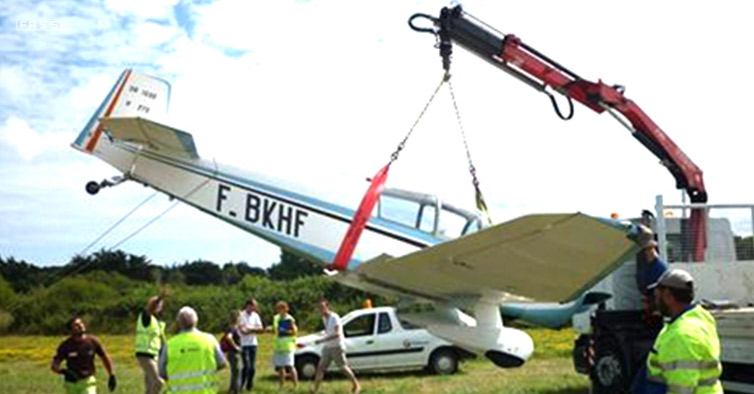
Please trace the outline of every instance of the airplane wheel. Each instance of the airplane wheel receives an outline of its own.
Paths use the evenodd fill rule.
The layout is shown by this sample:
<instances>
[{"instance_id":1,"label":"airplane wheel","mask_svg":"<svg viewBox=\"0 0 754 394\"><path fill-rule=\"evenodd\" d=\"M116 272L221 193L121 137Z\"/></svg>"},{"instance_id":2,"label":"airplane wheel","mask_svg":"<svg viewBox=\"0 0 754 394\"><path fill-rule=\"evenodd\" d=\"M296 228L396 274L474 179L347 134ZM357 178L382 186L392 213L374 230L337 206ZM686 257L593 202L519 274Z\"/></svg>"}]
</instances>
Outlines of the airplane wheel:
<instances>
[{"instance_id":1,"label":"airplane wheel","mask_svg":"<svg viewBox=\"0 0 754 394\"><path fill-rule=\"evenodd\" d=\"M435 374L442 375L450 375L456 373L458 369L458 356L452 349L442 348L433 352L430 358L430 368Z\"/></svg>"},{"instance_id":2,"label":"airplane wheel","mask_svg":"<svg viewBox=\"0 0 754 394\"><path fill-rule=\"evenodd\" d=\"M295 367L297 371L299 379L304 380L313 380L315 377L317 368L319 361L318 357L311 355L304 355L295 358Z\"/></svg>"},{"instance_id":3,"label":"airplane wheel","mask_svg":"<svg viewBox=\"0 0 754 394\"><path fill-rule=\"evenodd\" d=\"M96 195L100 189L100 185L96 182L95 181L91 181L86 184L85 188L87 192L91 195Z\"/></svg>"}]
</instances>

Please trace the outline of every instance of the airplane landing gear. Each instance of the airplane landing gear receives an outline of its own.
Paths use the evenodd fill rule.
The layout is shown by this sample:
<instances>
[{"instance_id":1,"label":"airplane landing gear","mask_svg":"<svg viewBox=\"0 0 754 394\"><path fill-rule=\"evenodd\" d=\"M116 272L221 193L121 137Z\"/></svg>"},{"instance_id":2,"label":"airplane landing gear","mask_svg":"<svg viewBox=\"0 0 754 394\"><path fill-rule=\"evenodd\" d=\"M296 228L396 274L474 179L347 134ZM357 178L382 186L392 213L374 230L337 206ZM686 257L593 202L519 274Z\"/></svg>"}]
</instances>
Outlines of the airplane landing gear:
<instances>
[{"instance_id":1,"label":"airplane landing gear","mask_svg":"<svg viewBox=\"0 0 754 394\"><path fill-rule=\"evenodd\" d=\"M102 188L115 186L129 179L125 176L115 176L109 179L105 179L100 182L92 181L88 182L85 186L87 193L91 195L96 195Z\"/></svg>"}]
</instances>

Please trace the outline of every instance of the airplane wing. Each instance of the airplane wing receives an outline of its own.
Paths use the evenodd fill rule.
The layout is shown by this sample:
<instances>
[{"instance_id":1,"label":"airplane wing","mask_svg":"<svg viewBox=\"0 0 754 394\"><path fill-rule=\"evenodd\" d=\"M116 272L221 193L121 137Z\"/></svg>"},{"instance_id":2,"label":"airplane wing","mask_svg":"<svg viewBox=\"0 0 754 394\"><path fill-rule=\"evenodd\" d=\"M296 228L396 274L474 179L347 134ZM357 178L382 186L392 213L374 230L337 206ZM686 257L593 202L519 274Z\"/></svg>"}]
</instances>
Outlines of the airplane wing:
<instances>
[{"instance_id":1,"label":"airplane wing","mask_svg":"<svg viewBox=\"0 0 754 394\"><path fill-rule=\"evenodd\" d=\"M161 154L183 159L195 159L199 158L192 136L188 133L168 127L140 117L105 117L100 119L103 126L113 138L126 142L138 144Z\"/></svg>"},{"instance_id":2,"label":"airplane wing","mask_svg":"<svg viewBox=\"0 0 754 394\"><path fill-rule=\"evenodd\" d=\"M486 298L502 302L520 298L545 302L567 302L575 299L622 263L629 253L635 252L635 243L627 238L627 230L612 222L577 213L573 214L546 214L525 216L463 237L397 258L382 256L362 264L353 273L361 282L396 293L438 301Z\"/></svg>"}]
</instances>

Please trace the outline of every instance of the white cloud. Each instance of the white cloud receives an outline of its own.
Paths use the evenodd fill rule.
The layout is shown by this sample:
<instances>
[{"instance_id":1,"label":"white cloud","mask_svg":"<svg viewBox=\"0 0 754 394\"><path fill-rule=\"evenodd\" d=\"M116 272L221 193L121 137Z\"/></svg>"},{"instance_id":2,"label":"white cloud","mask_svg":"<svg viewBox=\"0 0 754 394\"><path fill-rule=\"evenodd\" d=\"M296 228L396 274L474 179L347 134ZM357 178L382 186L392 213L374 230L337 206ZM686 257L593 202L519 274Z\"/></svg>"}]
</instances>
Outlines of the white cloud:
<instances>
[{"instance_id":1,"label":"white cloud","mask_svg":"<svg viewBox=\"0 0 754 394\"><path fill-rule=\"evenodd\" d=\"M99 73L88 78L83 84L73 87L70 91L68 103L71 106L78 112L84 112L89 110L93 113L93 109L102 101L104 100L107 94L114 83L112 76L104 73Z\"/></svg>"},{"instance_id":2,"label":"white cloud","mask_svg":"<svg viewBox=\"0 0 754 394\"><path fill-rule=\"evenodd\" d=\"M134 15L140 18L166 18L172 16L172 9L178 2L178 0L105 0L104 4L107 9L123 15Z\"/></svg>"},{"instance_id":3,"label":"white cloud","mask_svg":"<svg viewBox=\"0 0 754 394\"><path fill-rule=\"evenodd\" d=\"M30 160L40 153L43 149L43 138L34 130L33 130L25 120L12 116L5 123L0 130L0 136L4 142L15 148L18 153L26 160Z\"/></svg>"},{"instance_id":4,"label":"white cloud","mask_svg":"<svg viewBox=\"0 0 754 394\"><path fill-rule=\"evenodd\" d=\"M11 115L0 128L0 141L14 148L19 155L26 161L30 161L36 158L43 153L60 152L66 149L68 145L72 141L67 133L59 133L55 132L42 134L33 129L26 120Z\"/></svg>"},{"instance_id":5,"label":"white cloud","mask_svg":"<svg viewBox=\"0 0 754 394\"><path fill-rule=\"evenodd\" d=\"M30 96L35 93L34 89L38 86L23 70L21 66L5 66L0 68L0 90L7 100L12 101L26 100Z\"/></svg>"},{"instance_id":6,"label":"white cloud","mask_svg":"<svg viewBox=\"0 0 754 394\"><path fill-rule=\"evenodd\" d=\"M134 44L141 48L149 48L164 44L176 38L183 32L174 26L160 24L151 22L144 22L139 24L133 29L133 33L136 38Z\"/></svg>"}]
</instances>

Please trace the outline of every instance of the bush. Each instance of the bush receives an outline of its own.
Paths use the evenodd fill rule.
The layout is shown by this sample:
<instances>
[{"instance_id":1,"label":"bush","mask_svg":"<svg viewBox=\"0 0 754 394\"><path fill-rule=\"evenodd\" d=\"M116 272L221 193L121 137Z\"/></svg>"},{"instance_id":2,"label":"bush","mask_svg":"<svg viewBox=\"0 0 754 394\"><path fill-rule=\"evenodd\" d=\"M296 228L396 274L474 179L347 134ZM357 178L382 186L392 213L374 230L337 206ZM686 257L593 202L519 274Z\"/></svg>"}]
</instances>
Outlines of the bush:
<instances>
[{"instance_id":1,"label":"bush","mask_svg":"<svg viewBox=\"0 0 754 394\"><path fill-rule=\"evenodd\" d=\"M13 323L14 319L12 314L1 309L0 310L0 334L3 334L8 333Z\"/></svg>"},{"instance_id":2,"label":"bush","mask_svg":"<svg viewBox=\"0 0 754 394\"><path fill-rule=\"evenodd\" d=\"M11 313L4 316L8 331L23 334L60 334L65 332L65 323L75 314L81 315L91 332L98 334L125 334L133 332L136 319L150 297L159 294L166 294L164 311L160 319L167 322L168 329L173 329L176 313L183 306L192 306L199 314L199 329L211 332L222 332L227 325L229 313L243 308L246 299L253 297L258 301L260 314L266 326L272 323L275 303L281 300L288 302L301 330L309 332L320 329L322 324L317 305L321 297L327 297L335 309L341 314L360 307L367 294L341 285L324 276L308 276L288 281L276 281L264 276L245 276L235 285L208 285L194 286L173 283L160 286L154 284L135 281L114 272L107 273L95 271L81 276L65 278L49 287L39 287L25 294L16 295L11 292L15 300L12 308L0 308Z\"/></svg>"},{"instance_id":3,"label":"bush","mask_svg":"<svg viewBox=\"0 0 754 394\"><path fill-rule=\"evenodd\" d=\"M4 309L8 310L12 309L17 300L17 297L13 289L9 283L0 274L0 309Z\"/></svg>"},{"instance_id":4,"label":"bush","mask_svg":"<svg viewBox=\"0 0 754 394\"><path fill-rule=\"evenodd\" d=\"M99 316L104 308L119 302L120 294L106 284L92 281L82 277L74 278L66 278L48 288L35 289L28 296L22 298L14 312L15 321L19 332L24 333L57 334L65 332L65 325L73 315L83 316L92 330L99 330L98 320L85 318Z\"/></svg>"}]
</instances>

